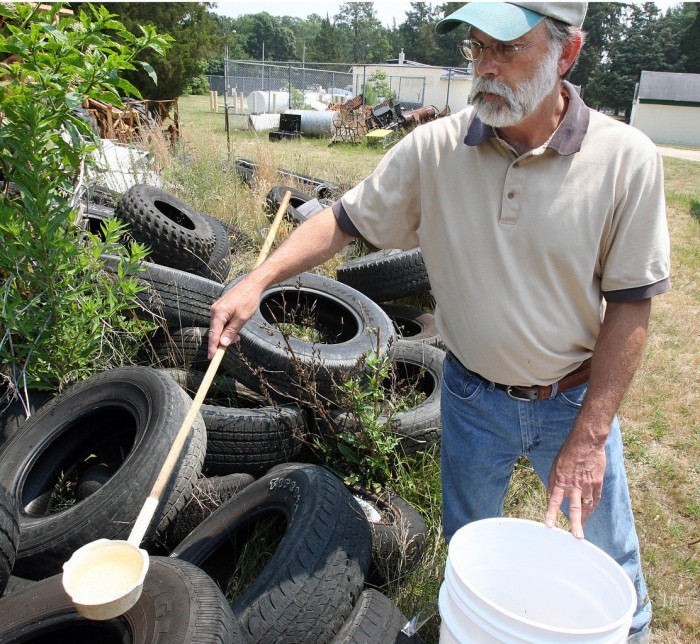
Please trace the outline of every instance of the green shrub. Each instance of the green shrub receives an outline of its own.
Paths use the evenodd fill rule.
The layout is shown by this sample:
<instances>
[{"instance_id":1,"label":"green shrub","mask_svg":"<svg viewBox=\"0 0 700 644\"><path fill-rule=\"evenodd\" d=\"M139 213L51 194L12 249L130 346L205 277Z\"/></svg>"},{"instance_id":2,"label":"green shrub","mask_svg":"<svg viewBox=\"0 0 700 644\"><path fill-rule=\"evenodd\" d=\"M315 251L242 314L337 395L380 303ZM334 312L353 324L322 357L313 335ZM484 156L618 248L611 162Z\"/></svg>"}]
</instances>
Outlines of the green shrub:
<instances>
[{"instance_id":1,"label":"green shrub","mask_svg":"<svg viewBox=\"0 0 700 644\"><path fill-rule=\"evenodd\" d=\"M210 85L209 80L203 73L193 78L189 86L184 90L183 94L200 95L205 95L209 94L210 90Z\"/></svg>"},{"instance_id":2,"label":"green shrub","mask_svg":"<svg viewBox=\"0 0 700 644\"><path fill-rule=\"evenodd\" d=\"M133 278L137 261L145 256L145 248L134 244L128 252L117 242L124 231L116 222L108 223L100 237L82 231L79 214L80 193L97 141L88 122L74 113L89 97L121 106L120 92L139 96L131 84L119 77L119 71L135 69L135 58L147 48L163 53L168 41L145 26L140 37L132 36L103 6L74 17L58 19L60 5L52 5L48 11L41 11L37 2L0 5L0 15L6 19L0 33L0 56L7 61L0 66L0 124L0 168L3 184L0 200L0 355L6 391L27 387L58 388L124 359L123 354L146 327L130 315L138 288ZM103 271L100 255L106 252L122 256L116 278ZM151 67L141 64L150 75Z\"/></svg>"},{"instance_id":3,"label":"green shrub","mask_svg":"<svg viewBox=\"0 0 700 644\"><path fill-rule=\"evenodd\" d=\"M387 383L393 383L391 358L370 350L360 360L364 376L359 378L350 377L337 385L341 406L346 410L351 422L341 428L337 426L324 408L318 405L316 410L330 430L330 434L323 437L314 437L314 444L326 466L340 475L348 485L359 485L378 494L393 481L396 466L400 459L397 450L401 439L391 430L391 418L402 407L394 386L387 387Z\"/></svg>"}]
</instances>

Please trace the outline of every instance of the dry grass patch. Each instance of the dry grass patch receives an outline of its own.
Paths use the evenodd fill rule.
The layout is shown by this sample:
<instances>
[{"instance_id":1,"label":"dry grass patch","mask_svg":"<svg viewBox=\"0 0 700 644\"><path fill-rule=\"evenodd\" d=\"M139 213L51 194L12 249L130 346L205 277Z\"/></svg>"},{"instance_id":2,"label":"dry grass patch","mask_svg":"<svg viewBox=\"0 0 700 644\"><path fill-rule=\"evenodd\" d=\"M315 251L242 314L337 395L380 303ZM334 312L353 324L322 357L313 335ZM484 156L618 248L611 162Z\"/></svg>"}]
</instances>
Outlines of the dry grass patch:
<instances>
[{"instance_id":1,"label":"dry grass patch","mask_svg":"<svg viewBox=\"0 0 700 644\"><path fill-rule=\"evenodd\" d=\"M628 473L644 560L644 567L654 608L655 633L659 642L699 641L700 637L700 489L700 336L698 321L700 317L700 290L697 277L700 270L700 222L696 211L700 202L700 164L668 158L665 162L669 226L672 244L672 291L655 299L645 359L625 400L620 413L627 452Z\"/></svg>"}]
</instances>

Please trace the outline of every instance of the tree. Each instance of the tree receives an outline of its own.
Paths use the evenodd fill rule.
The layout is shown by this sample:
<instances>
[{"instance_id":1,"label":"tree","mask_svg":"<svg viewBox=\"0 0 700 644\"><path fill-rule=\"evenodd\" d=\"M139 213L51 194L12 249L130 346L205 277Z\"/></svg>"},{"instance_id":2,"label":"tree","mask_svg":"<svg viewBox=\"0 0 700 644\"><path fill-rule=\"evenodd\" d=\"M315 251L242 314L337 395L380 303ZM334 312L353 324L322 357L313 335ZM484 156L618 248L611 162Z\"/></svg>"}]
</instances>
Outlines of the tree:
<instances>
[{"instance_id":1,"label":"tree","mask_svg":"<svg viewBox=\"0 0 700 644\"><path fill-rule=\"evenodd\" d=\"M591 76L601 77L603 61L612 44L620 39L620 33L621 29L620 18L622 7L619 3L597 3L589 3L587 14L582 28L586 34L585 43L579 55L578 61L571 74L570 79L573 84L581 86L583 98L587 98Z\"/></svg>"},{"instance_id":2,"label":"tree","mask_svg":"<svg viewBox=\"0 0 700 644\"><path fill-rule=\"evenodd\" d=\"M677 71L681 63L678 36L671 37L666 19L662 19L658 7L653 3L649 2L642 5L631 4L621 5L619 36L608 44L604 61L591 76L590 89L587 96L592 105L604 105L625 113L626 117L630 115L635 89L643 70L652 71Z\"/></svg>"},{"instance_id":3,"label":"tree","mask_svg":"<svg viewBox=\"0 0 700 644\"><path fill-rule=\"evenodd\" d=\"M440 14L439 10L429 3L419 2L411 2L412 9L406 12L406 19L398 29L401 45L407 57L413 60L424 63L436 60L439 56L440 45L438 41L438 36L434 29Z\"/></svg>"},{"instance_id":4,"label":"tree","mask_svg":"<svg viewBox=\"0 0 700 644\"><path fill-rule=\"evenodd\" d=\"M296 44L296 50L294 56L295 60L310 60L309 53L312 44L318 35L322 27L323 20L319 14L310 14L306 19L302 19L295 17L283 16L279 18L280 24L284 27L289 28L294 35Z\"/></svg>"},{"instance_id":5,"label":"tree","mask_svg":"<svg viewBox=\"0 0 700 644\"><path fill-rule=\"evenodd\" d=\"M200 73L201 61L217 54L221 55L222 46L215 36L217 25L208 11L206 3L168 2L116 2L103 5L112 13L116 14L127 29L136 36L141 35L141 26L152 25L162 34L168 34L173 37L173 45L166 57L160 57L152 53L146 54L145 58L155 69L158 80L158 85L149 77L130 73L124 74L127 79L134 84L145 98L156 100L177 98L185 87ZM72 4L73 9L79 10L83 8L84 4Z\"/></svg>"},{"instance_id":6,"label":"tree","mask_svg":"<svg viewBox=\"0 0 700 644\"><path fill-rule=\"evenodd\" d=\"M435 65L442 65L448 67L454 66L458 67L467 65L465 60L458 50L458 45L466 36L466 27L461 26L444 35L438 35L436 41L438 45L437 55L436 59L430 62ZM441 18L446 17L464 5L462 2L448 2L440 5Z\"/></svg>"},{"instance_id":7,"label":"tree","mask_svg":"<svg viewBox=\"0 0 700 644\"><path fill-rule=\"evenodd\" d=\"M343 42L345 58L354 63L383 63L391 53L387 30L383 27L378 19L372 2L347 2L340 5L339 12L335 17L336 26L340 28L340 32Z\"/></svg>"},{"instance_id":8,"label":"tree","mask_svg":"<svg viewBox=\"0 0 700 644\"><path fill-rule=\"evenodd\" d=\"M326 18L322 19L319 31L307 51L307 60L311 60L323 62L341 62L341 58L339 40L339 30L331 21L327 14Z\"/></svg>"},{"instance_id":9,"label":"tree","mask_svg":"<svg viewBox=\"0 0 700 644\"><path fill-rule=\"evenodd\" d=\"M689 73L700 73L700 5L696 3L683 3L685 8L686 14L690 17L694 10L694 18L683 34L680 44L680 50L685 55L686 59L684 70Z\"/></svg>"},{"instance_id":10,"label":"tree","mask_svg":"<svg viewBox=\"0 0 700 644\"><path fill-rule=\"evenodd\" d=\"M296 41L292 30L284 26L275 18L268 13L264 12L248 16L251 24L247 38L247 51L251 57L258 60L262 59L264 48L265 60L285 61L295 59Z\"/></svg>"}]
</instances>

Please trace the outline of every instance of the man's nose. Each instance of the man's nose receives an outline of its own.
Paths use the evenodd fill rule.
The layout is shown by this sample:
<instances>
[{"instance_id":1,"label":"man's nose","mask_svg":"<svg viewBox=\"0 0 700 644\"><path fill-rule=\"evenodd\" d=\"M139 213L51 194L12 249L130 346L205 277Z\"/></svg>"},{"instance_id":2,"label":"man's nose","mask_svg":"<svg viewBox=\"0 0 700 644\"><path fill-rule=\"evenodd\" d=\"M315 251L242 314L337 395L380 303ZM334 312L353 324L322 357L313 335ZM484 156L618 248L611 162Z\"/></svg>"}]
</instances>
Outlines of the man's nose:
<instances>
[{"instance_id":1,"label":"man's nose","mask_svg":"<svg viewBox=\"0 0 700 644\"><path fill-rule=\"evenodd\" d=\"M481 75L498 76L500 69L499 64L493 57L491 48L483 48L481 54L481 55L477 61L475 61L475 74Z\"/></svg>"}]
</instances>

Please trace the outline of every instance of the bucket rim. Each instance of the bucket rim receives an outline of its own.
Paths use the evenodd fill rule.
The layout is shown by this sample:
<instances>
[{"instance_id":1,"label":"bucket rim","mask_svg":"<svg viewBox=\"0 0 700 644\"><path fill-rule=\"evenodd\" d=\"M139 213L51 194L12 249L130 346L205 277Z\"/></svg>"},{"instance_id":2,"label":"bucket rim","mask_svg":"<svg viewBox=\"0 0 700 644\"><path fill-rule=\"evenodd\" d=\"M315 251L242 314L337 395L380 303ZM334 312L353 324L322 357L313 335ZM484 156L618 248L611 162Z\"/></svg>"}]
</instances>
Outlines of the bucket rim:
<instances>
[{"instance_id":1,"label":"bucket rim","mask_svg":"<svg viewBox=\"0 0 700 644\"><path fill-rule=\"evenodd\" d=\"M519 623L539 629L553 634L564 633L571 635L596 635L617 630L631 621L637 602L636 591L632 582L629 577L615 560L600 548L585 540L575 540L595 555L614 564L613 569L619 572L622 585L626 586L631 596L630 605L624 615L604 626L587 628L567 628L546 624L517 614L501 606L486 596L468 580L459 579L459 583L465 586L482 601L495 611ZM445 581L450 577L449 584L455 589L454 581L458 576L450 560L450 552L453 548L454 539L463 529L465 535L470 527L472 531L487 523L528 524L528 527L539 530L550 530L567 537L575 539L571 533L556 527L550 528L541 522L527 519L504 517L493 517L472 522L459 529L452 538L448 547L448 554L445 571ZM469 605L470 609L474 610L474 606L460 594L459 599ZM481 525L472 528L476 523Z\"/></svg>"}]
</instances>

